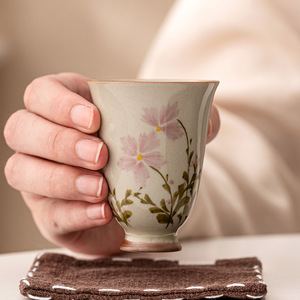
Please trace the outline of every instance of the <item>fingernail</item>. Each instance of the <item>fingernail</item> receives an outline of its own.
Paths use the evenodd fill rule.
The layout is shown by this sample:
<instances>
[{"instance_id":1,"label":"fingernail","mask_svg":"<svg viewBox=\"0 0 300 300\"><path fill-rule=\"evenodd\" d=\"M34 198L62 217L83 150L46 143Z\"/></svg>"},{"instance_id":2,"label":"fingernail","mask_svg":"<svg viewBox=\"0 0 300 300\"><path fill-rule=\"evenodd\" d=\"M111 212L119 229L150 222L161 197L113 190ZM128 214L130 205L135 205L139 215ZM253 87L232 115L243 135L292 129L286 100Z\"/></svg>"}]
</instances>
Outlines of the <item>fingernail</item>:
<instances>
[{"instance_id":1,"label":"fingernail","mask_svg":"<svg viewBox=\"0 0 300 300\"><path fill-rule=\"evenodd\" d=\"M82 105L78 105L73 107L70 114L72 122L76 125L83 128L88 129L90 129L93 121L94 112L92 107Z\"/></svg>"},{"instance_id":2,"label":"fingernail","mask_svg":"<svg viewBox=\"0 0 300 300\"><path fill-rule=\"evenodd\" d=\"M94 204L87 207L86 212L87 215L89 219L95 220L100 219L105 219L105 209L106 203L100 204Z\"/></svg>"},{"instance_id":3,"label":"fingernail","mask_svg":"<svg viewBox=\"0 0 300 300\"><path fill-rule=\"evenodd\" d=\"M75 184L76 187L79 193L86 195L100 197L102 191L103 183L103 177L101 176L87 175L81 175L76 179Z\"/></svg>"},{"instance_id":4,"label":"fingernail","mask_svg":"<svg viewBox=\"0 0 300 300\"><path fill-rule=\"evenodd\" d=\"M80 140L76 145L76 152L79 158L85 161L97 164L100 156L101 150L103 146L103 142L98 141L89 139L84 139L86 140Z\"/></svg>"}]
</instances>

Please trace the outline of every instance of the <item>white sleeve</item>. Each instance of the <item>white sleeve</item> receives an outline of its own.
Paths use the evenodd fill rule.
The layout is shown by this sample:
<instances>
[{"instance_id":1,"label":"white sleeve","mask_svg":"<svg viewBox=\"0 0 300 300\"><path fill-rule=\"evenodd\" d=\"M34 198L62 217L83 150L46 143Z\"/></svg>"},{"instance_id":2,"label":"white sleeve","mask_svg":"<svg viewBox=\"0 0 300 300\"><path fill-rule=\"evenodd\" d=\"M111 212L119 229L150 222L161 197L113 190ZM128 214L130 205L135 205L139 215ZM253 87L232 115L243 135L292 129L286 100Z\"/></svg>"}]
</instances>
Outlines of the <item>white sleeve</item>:
<instances>
[{"instance_id":1,"label":"white sleeve","mask_svg":"<svg viewBox=\"0 0 300 300\"><path fill-rule=\"evenodd\" d=\"M199 196L192 215L181 231L182 236L196 237L237 234L293 232L300 230L300 57L300 4L299 0L250 1L228 0L203 0L199 1L183 0L177 2L170 12L140 72L140 78L199 79L214 79L220 82L215 98L221 117L221 129L216 139L207 145Z\"/></svg>"}]
</instances>

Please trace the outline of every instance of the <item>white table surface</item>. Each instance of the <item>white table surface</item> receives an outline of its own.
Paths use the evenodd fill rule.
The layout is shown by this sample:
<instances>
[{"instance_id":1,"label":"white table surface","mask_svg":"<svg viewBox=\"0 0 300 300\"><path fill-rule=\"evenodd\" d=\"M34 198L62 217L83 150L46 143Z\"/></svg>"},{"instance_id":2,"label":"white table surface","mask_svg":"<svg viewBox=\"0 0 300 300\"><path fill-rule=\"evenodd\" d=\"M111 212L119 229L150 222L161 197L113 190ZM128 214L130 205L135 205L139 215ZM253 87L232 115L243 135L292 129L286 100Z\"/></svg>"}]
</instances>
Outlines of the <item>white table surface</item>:
<instances>
[{"instance_id":1,"label":"white table surface","mask_svg":"<svg viewBox=\"0 0 300 300\"><path fill-rule=\"evenodd\" d=\"M266 283L268 287L268 293L264 300L300 300L300 233L299 234L281 235L248 236L240 237L229 237L187 242L182 243L183 250L179 252L169 253L145 254L129 254L126 256L175 259L185 263L213 263L216 259L229 258L236 258L257 256L262 262L263 266L263 279ZM35 257L40 251L23 252L0 254L0 299L7 300L21 300L25 298L19 294L18 286L20 279L26 275ZM54 252L64 252L62 249L58 249Z\"/></svg>"}]
</instances>

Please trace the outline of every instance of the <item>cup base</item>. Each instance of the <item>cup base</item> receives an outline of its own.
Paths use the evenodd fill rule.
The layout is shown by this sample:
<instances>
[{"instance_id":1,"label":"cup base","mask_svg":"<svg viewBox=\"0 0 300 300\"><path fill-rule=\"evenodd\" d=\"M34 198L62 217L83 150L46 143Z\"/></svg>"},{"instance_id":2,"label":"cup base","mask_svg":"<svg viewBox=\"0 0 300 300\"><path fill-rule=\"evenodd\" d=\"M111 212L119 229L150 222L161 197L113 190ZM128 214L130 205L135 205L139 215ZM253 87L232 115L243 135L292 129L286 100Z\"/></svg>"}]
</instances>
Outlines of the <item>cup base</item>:
<instances>
[{"instance_id":1,"label":"cup base","mask_svg":"<svg viewBox=\"0 0 300 300\"><path fill-rule=\"evenodd\" d=\"M124 241L120 248L122 251L133 252L171 252L180 251L182 248L179 242L165 243L153 243L141 242L137 242L126 240L124 240Z\"/></svg>"}]
</instances>

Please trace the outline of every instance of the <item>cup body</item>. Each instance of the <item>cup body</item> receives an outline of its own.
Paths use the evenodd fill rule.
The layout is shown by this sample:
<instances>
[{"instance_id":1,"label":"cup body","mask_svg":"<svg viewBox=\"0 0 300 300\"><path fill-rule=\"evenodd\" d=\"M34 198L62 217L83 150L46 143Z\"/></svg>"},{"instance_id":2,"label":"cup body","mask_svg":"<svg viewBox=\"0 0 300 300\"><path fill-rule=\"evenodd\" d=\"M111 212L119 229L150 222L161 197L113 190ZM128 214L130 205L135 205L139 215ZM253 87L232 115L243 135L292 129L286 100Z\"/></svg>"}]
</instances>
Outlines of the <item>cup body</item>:
<instances>
[{"instance_id":1,"label":"cup body","mask_svg":"<svg viewBox=\"0 0 300 300\"><path fill-rule=\"evenodd\" d=\"M105 142L109 149L109 161L103 171L108 183L110 191L108 199L115 218L125 230L125 240L121 250L154 252L159 251L175 251L181 249L176 233L179 227L185 222L191 211L198 192L204 156L210 111L213 98L218 82L210 81L204 82L196 81L96 81L88 81L94 103L99 108L101 116L101 127L99 135Z\"/></svg>"}]
</instances>

